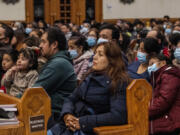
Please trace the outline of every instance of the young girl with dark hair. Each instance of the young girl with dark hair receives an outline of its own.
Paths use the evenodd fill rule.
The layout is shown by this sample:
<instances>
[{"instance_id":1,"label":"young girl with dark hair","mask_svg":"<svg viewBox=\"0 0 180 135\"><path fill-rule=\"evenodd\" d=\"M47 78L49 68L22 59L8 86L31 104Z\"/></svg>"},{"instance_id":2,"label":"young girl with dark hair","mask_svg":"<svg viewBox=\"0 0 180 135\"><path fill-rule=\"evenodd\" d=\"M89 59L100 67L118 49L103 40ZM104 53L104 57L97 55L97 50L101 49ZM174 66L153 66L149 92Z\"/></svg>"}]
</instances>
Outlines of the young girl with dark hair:
<instances>
[{"instance_id":1,"label":"young girl with dark hair","mask_svg":"<svg viewBox=\"0 0 180 135\"><path fill-rule=\"evenodd\" d=\"M4 87L5 85L5 88L10 89L10 90L9 94L13 96L20 97L21 97L25 90L26 89L29 87L33 86L33 85L37 79L38 78L38 74L36 70L38 65L37 58L37 56L34 50L28 49L21 49L19 53L19 55L15 66L14 66L6 72L1 82Z\"/></svg>"},{"instance_id":2,"label":"young girl with dark hair","mask_svg":"<svg viewBox=\"0 0 180 135\"><path fill-rule=\"evenodd\" d=\"M7 51L3 54L2 59L2 67L5 74L9 69L15 65L17 60L18 52L13 49ZM8 93L9 93L9 89L5 89L5 87L1 85L0 91L1 90L3 91L1 92ZM2 79L4 75L3 75L1 79Z\"/></svg>"}]
</instances>

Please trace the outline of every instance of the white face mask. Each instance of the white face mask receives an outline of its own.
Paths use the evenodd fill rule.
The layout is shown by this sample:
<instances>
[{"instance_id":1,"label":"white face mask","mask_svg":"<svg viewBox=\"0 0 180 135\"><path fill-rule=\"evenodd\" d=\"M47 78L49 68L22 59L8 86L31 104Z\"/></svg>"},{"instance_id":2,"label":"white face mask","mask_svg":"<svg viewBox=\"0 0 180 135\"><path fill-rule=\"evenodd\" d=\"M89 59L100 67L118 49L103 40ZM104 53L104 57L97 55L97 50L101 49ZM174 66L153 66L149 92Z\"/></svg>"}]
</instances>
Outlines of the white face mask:
<instances>
[{"instance_id":1,"label":"white face mask","mask_svg":"<svg viewBox=\"0 0 180 135\"><path fill-rule=\"evenodd\" d=\"M174 34L175 33L180 33L180 31L174 30L172 33Z\"/></svg>"},{"instance_id":2,"label":"white face mask","mask_svg":"<svg viewBox=\"0 0 180 135\"><path fill-rule=\"evenodd\" d=\"M85 34L89 32L89 29L85 27L83 27L80 31L81 34Z\"/></svg>"},{"instance_id":3,"label":"white face mask","mask_svg":"<svg viewBox=\"0 0 180 135\"><path fill-rule=\"evenodd\" d=\"M106 42L110 42L108 40L103 38L99 38L97 42L97 44L100 44Z\"/></svg>"},{"instance_id":4,"label":"white face mask","mask_svg":"<svg viewBox=\"0 0 180 135\"><path fill-rule=\"evenodd\" d=\"M176 48L175 53L174 51L174 56L179 62L180 60L180 48Z\"/></svg>"},{"instance_id":5,"label":"white face mask","mask_svg":"<svg viewBox=\"0 0 180 135\"><path fill-rule=\"evenodd\" d=\"M150 76L152 72L156 72L159 68L158 68L156 63L152 64L154 65L148 67L148 72Z\"/></svg>"},{"instance_id":6,"label":"white face mask","mask_svg":"<svg viewBox=\"0 0 180 135\"><path fill-rule=\"evenodd\" d=\"M17 27L15 27L11 28L15 31L17 30Z\"/></svg>"}]
</instances>

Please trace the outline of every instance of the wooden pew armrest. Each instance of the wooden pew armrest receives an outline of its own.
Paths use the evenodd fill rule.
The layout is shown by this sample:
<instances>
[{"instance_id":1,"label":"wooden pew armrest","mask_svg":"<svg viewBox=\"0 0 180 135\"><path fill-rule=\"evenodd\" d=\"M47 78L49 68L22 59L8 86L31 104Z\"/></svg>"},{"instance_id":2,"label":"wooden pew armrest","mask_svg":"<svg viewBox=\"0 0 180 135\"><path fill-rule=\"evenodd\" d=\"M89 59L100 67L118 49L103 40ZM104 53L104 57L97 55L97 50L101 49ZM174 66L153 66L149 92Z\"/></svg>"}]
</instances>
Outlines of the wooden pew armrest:
<instances>
[{"instance_id":1,"label":"wooden pew armrest","mask_svg":"<svg viewBox=\"0 0 180 135\"><path fill-rule=\"evenodd\" d=\"M112 135L110 134L117 135L115 134L120 135L122 133L124 135L125 132L130 133L128 132L132 132L133 128L133 125L127 124L129 125L115 126L108 126L98 127L94 128L94 132L98 135Z\"/></svg>"}]
</instances>

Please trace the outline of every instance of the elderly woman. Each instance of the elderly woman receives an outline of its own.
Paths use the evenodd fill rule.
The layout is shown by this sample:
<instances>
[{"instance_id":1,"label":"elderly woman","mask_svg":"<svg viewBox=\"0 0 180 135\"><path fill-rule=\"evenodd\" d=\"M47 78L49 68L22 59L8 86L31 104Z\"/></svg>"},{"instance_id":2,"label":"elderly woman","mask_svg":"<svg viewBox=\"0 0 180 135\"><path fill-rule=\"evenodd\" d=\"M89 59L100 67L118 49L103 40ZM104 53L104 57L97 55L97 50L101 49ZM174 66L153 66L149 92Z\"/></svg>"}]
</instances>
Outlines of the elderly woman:
<instances>
[{"instance_id":1,"label":"elderly woman","mask_svg":"<svg viewBox=\"0 0 180 135\"><path fill-rule=\"evenodd\" d=\"M92 70L80 85L64 103L61 114L61 119L60 123L56 125L48 131L48 135L78 135L76 134L85 135L93 135L93 127L112 125L116 125L127 124L126 95L126 87L128 84L129 80L124 63L122 59L121 51L118 46L113 42L105 42L107 43L102 43L98 45L97 49L95 50L95 54L93 60L93 65Z\"/></svg>"}]
</instances>

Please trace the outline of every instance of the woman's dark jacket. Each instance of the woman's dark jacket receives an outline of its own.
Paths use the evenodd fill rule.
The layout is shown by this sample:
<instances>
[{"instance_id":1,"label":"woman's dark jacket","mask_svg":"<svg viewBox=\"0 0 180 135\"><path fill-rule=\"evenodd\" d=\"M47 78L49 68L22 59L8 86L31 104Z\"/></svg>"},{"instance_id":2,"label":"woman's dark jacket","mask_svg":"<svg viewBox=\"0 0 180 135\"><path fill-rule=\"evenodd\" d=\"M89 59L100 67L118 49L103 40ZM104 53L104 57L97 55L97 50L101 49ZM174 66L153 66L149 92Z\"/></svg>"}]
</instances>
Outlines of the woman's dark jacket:
<instances>
[{"instance_id":1,"label":"woman's dark jacket","mask_svg":"<svg viewBox=\"0 0 180 135\"><path fill-rule=\"evenodd\" d=\"M62 117L66 114L70 113L79 118L79 121L81 129L84 133L88 134L92 134L93 132L93 128L95 127L109 125L118 125L127 123L126 99L126 86L124 83L121 88L119 85L119 87L116 94L112 94L110 91L110 87L111 83L110 79L106 76L101 74L93 73L92 73L84 80L80 86L80 87L76 88L69 98L65 101L62 110L61 115ZM52 132L56 135L60 135L58 133L57 127L56 125L56 129L51 128ZM87 108L91 108L92 109L94 114L91 113L92 111L89 112Z\"/></svg>"}]
</instances>

